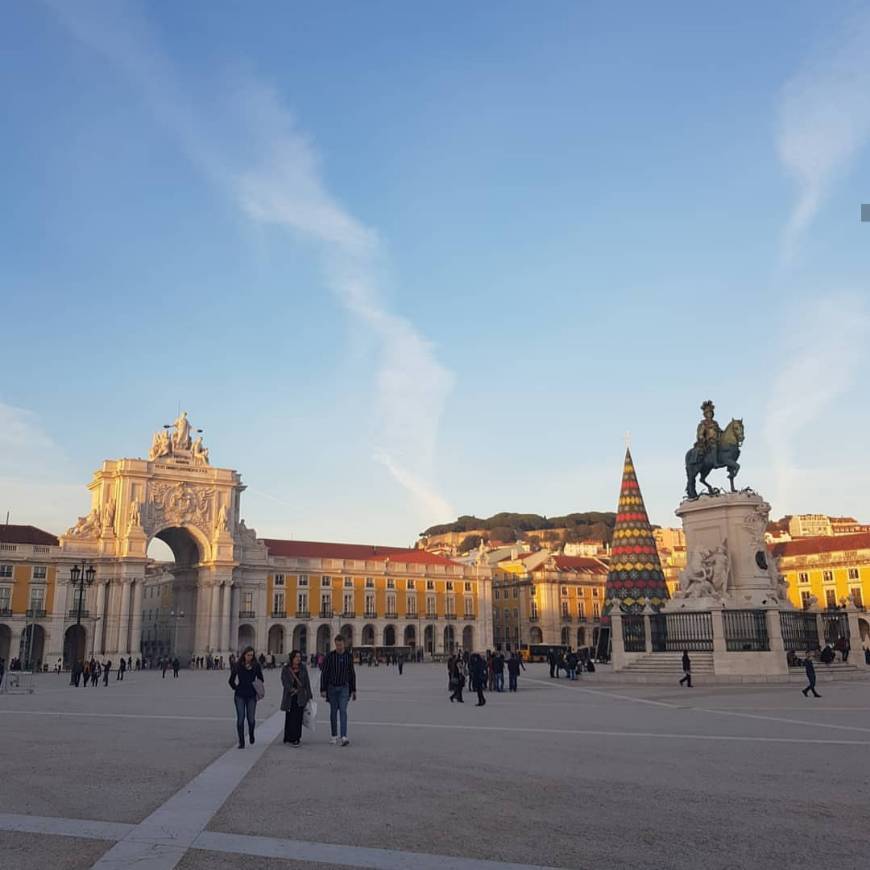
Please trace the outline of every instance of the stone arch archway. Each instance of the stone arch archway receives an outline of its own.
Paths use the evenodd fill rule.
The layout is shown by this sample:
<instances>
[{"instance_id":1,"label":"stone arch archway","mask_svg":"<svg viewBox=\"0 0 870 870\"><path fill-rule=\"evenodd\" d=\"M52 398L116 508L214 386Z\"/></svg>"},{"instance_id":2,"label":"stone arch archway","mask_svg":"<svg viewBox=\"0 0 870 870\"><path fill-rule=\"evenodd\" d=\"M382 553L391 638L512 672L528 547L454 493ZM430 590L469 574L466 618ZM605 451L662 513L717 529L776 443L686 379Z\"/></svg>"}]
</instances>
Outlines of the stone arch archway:
<instances>
[{"instance_id":1,"label":"stone arch archway","mask_svg":"<svg viewBox=\"0 0 870 870\"><path fill-rule=\"evenodd\" d=\"M859 632L860 636L859 640L862 645L870 642L870 622L867 618L859 617L858 620Z\"/></svg>"},{"instance_id":2,"label":"stone arch archway","mask_svg":"<svg viewBox=\"0 0 870 870\"><path fill-rule=\"evenodd\" d=\"M352 647L354 642L354 630L352 624L345 624L340 631L341 635L345 638L346 645L349 647Z\"/></svg>"},{"instance_id":3,"label":"stone arch archway","mask_svg":"<svg viewBox=\"0 0 870 870\"><path fill-rule=\"evenodd\" d=\"M317 631L316 642L316 647L318 654L326 654L329 652L331 644L331 632L329 624L324 623L320 625Z\"/></svg>"},{"instance_id":4,"label":"stone arch archway","mask_svg":"<svg viewBox=\"0 0 870 870\"><path fill-rule=\"evenodd\" d=\"M540 628L536 626L532 626L529 633L530 639L530 644L538 645L543 643L543 639L542 632Z\"/></svg>"},{"instance_id":5,"label":"stone arch archway","mask_svg":"<svg viewBox=\"0 0 870 870\"><path fill-rule=\"evenodd\" d=\"M307 627L303 624L297 624L293 631L293 649L299 650L302 655L307 655Z\"/></svg>"},{"instance_id":6,"label":"stone arch archway","mask_svg":"<svg viewBox=\"0 0 870 870\"><path fill-rule=\"evenodd\" d=\"M267 653L277 655L284 655L285 635L283 626L274 623L269 630L267 640Z\"/></svg>"},{"instance_id":7,"label":"stone arch archway","mask_svg":"<svg viewBox=\"0 0 870 870\"><path fill-rule=\"evenodd\" d=\"M387 625L384 629L384 633L383 646L388 647L392 647L396 645L396 629L394 625Z\"/></svg>"},{"instance_id":8,"label":"stone arch archway","mask_svg":"<svg viewBox=\"0 0 870 870\"><path fill-rule=\"evenodd\" d=\"M245 623L238 626L238 639L237 648L239 656L246 646L251 646L256 650L256 633L254 627L249 624Z\"/></svg>"},{"instance_id":9,"label":"stone arch archway","mask_svg":"<svg viewBox=\"0 0 870 870\"><path fill-rule=\"evenodd\" d=\"M362 646L375 646L375 630L374 626L370 624L366 624L362 630Z\"/></svg>"},{"instance_id":10,"label":"stone arch archway","mask_svg":"<svg viewBox=\"0 0 870 870\"><path fill-rule=\"evenodd\" d=\"M453 625L446 625L443 633L444 641L444 653L453 653L455 648L455 631Z\"/></svg>"},{"instance_id":11,"label":"stone arch archway","mask_svg":"<svg viewBox=\"0 0 870 870\"><path fill-rule=\"evenodd\" d=\"M11 630L8 625L0 624L0 656L5 660L7 668L10 660L11 646Z\"/></svg>"},{"instance_id":12,"label":"stone arch archway","mask_svg":"<svg viewBox=\"0 0 870 870\"><path fill-rule=\"evenodd\" d=\"M75 662L84 661L88 654L87 637L87 631L83 625L71 625L66 631L64 636L63 659L63 663L65 667L71 667Z\"/></svg>"},{"instance_id":13,"label":"stone arch archway","mask_svg":"<svg viewBox=\"0 0 870 870\"><path fill-rule=\"evenodd\" d=\"M474 630L472 625L467 625L463 628L462 639L462 649L470 652L474 650Z\"/></svg>"},{"instance_id":14,"label":"stone arch archway","mask_svg":"<svg viewBox=\"0 0 870 870\"><path fill-rule=\"evenodd\" d=\"M404 630L403 639L404 645L412 649L416 648L416 627L413 625L407 625Z\"/></svg>"},{"instance_id":15,"label":"stone arch archway","mask_svg":"<svg viewBox=\"0 0 870 870\"><path fill-rule=\"evenodd\" d=\"M434 655L435 649L435 627L432 625L427 625L424 629L424 652L429 655Z\"/></svg>"},{"instance_id":16,"label":"stone arch archway","mask_svg":"<svg viewBox=\"0 0 870 870\"><path fill-rule=\"evenodd\" d=\"M19 647L19 656L24 670L31 670L43 664L47 634L42 625L30 623L22 632Z\"/></svg>"}]
</instances>

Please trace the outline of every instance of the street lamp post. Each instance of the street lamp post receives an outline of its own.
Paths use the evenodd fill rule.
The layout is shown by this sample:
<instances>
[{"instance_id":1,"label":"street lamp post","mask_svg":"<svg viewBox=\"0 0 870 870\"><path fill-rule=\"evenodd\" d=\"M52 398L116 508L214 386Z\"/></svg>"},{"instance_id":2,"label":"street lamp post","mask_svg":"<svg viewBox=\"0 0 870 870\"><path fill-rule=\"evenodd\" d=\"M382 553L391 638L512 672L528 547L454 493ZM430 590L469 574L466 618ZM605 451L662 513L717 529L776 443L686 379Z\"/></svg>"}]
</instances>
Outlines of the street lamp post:
<instances>
[{"instance_id":1,"label":"street lamp post","mask_svg":"<svg viewBox=\"0 0 870 870\"><path fill-rule=\"evenodd\" d=\"M77 594L78 598L76 612L76 627L80 630L85 588L91 586L95 580L96 571L92 563L86 567L86 561L82 560L80 565L73 565L70 571L70 582ZM77 643L79 636L79 630L76 633ZM86 649L82 651L82 657L86 653Z\"/></svg>"}]
</instances>

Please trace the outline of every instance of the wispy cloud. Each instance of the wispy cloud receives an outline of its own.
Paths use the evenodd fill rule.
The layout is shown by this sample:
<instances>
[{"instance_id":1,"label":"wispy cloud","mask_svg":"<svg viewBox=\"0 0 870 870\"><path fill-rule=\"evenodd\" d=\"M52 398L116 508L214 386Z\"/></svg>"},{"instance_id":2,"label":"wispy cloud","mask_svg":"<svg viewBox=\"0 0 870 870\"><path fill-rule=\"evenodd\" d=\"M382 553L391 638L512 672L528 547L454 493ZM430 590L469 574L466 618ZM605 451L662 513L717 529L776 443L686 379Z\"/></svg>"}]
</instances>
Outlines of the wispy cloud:
<instances>
[{"instance_id":1,"label":"wispy cloud","mask_svg":"<svg viewBox=\"0 0 870 870\"><path fill-rule=\"evenodd\" d=\"M454 514L433 483L437 427L454 378L438 360L432 346L412 322L392 312L383 299L379 277L383 248L376 232L350 214L324 184L318 153L273 88L251 74L237 75L219 103L193 98L136 7L120 4L99 8L55 2L49 3L77 38L105 56L136 84L161 124L173 134L197 170L223 189L251 221L277 226L315 245L323 264L325 280L347 311L374 335L381 355L375 381L378 394L374 457L413 498L423 520L433 522L451 518Z\"/></svg>"},{"instance_id":2,"label":"wispy cloud","mask_svg":"<svg viewBox=\"0 0 870 870\"><path fill-rule=\"evenodd\" d=\"M855 156L870 140L870 13L864 12L849 18L836 38L822 48L784 87L780 109L777 147L781 162L796 181L797 196L783 235L783 256L790 260L801 235L814 218L832 184L846 171Z\"/></svg>"},{"instance_id":3,"label":"wispy cloud","mask_svg":"<svg viewBox=\"0 0 870 870\"><path fill-rule=\"evenodd\" d=\"M815 488L807 486L807 474L801 467L815 464L815 459L820 453L801 440L802 432L825 413L831 412L837 398L847 393L858 383L865 383L870 337L870 312L863 297L856 294L832 294L805 306L783 324L782 357L783 363L774 379L764 424L764 436L767 443L774 479L773 503L776 510L792 510L801 490L816 492ZM851 451L843 457L851 464L861 436L850 435L846 439L845 449ZM810 453L808 461L800 463L798 451L800 445Z\"/></svg>"}]
</instances>

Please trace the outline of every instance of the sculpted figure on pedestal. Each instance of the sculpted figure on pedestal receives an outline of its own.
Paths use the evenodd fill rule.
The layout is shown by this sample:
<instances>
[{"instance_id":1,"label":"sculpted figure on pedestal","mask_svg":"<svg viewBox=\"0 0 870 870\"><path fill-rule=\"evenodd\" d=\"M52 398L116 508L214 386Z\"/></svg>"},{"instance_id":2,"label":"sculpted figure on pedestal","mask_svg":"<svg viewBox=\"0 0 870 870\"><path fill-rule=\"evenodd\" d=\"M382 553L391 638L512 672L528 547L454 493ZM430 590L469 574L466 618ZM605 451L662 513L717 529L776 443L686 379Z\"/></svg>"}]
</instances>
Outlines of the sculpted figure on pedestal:
<instances>
[{"instance_id":1,"label":"sculpted figure on pedestal","mask_svg":"<svg viewBox=\"0 0 870 870\"><path fill-rule=\"evenodd\" d=\"M238 523L238 532L240 540L244 543L251 545L256 544L257 539L256 530L248 528L244 520L240 519Z\"/></svg>"},{"instance_id":2,"label":"sculpted figure on pedestal","mask_svg":"<svg viewBox=\"0 0 870 870\"><path fill-rule=\"evenodd\" d=\"M74 537L97 537L101 530L100 515L98 509L94 508L90 512L86 517L79 517L77 523L67 531L67 535Z\"/></svg>"},{"instance_id":3,"label":"sculpted figure on pedestal","mask_svg":"<svg viewBox=\"0 0 870 870\"><path fill-rule=\"evenodd\" d=\"M183 411L174 422L175 431L172 437L172 443L174 448L182 450L189 450L191 447L190 424L187 418L187 412Z\"/></svg>"},{"instance_id":4,"label":"sculpted figure on pedestal","mask_svg":"<svg viewBox=\"0 0 870 870\"><path fill-rule=\"evenodd\" d=\"M151 448L149 452L149 460L154 460L163 456L171 455L172 451L172 444L168 433L165 429L154 433Z\"/></svg>"},{"instance_id":5,"label":"sculpted figure on pedestal","mask_svg":"<svg viewBox=\"0 0 870 870\"><path fill-rule=\"evenodd\" d=\"M743 420L732 419L723 431L714 417L715 409L714 402L707 400L702 405L703 418L697 428L695 445L686 453L687 495L690 499L697 499L696 477L700 476L700 481L711 495L720 492L707 482L707 476L713 469L727 467L731 491L735 493L734 479L740 467L737 461L744 438Z\"/></svg>"},{"instance_id":6,"label":"sculpted figure on pedestal","mask_svg":"<svg viewBox=\"0 0 870 870\"><path fill-rule=\"evenodd\" d=\"M727 541L714 549L710 554L709 561L710 581L715 591L719 597L723 596L727 591L729 585L731 572L730 562L730 558L727 551Z\"/></svg>"},{"instance_id":7,"label":"sculpted figure on pedestal","mask_svg":"<svg viewBox=\"0 0 870 870\"><path fill-rule=\"evenodd\" d=\"M133 500L130 505L130 510L128 522L128 529L132 530L133 529L141 526L141 509L140 502Z\"/></svg>"},{"instance_id":8,"label":"sculpted figure on pedestal","mask_svg":"<svg viewBox=\"0 0 870 870\"><path fill-rule=\"evenodd\" d=\"M114 499L110 499L106 505L104 511L102 525L105 530L109 530L113 529L115 513L115 503Z\"/></svg>"},{"instance_id":9,"label":"sculpted figure on pedestal","mask_svg":"<svg viewBox=\"0 0 870 870\"><path fill-rule=\"evenodd\" d=\"M228 530L229 524L228 512L225 504L222 504L219 510L217 521L217 527L218 531L224 531Z\"/></svg>"},{"instance_id":10,"label":"sculpted figure on pedestal","mask_svg":"<svg viewBox=\"0 0 870 870\"><path fill-rule=\"evenodd\" d=\"M203 446L203 440L201 435L194 440L192 447L192 451L194 463L198 465L209 465L209 450Z\"/></svg>"}]
</instances>

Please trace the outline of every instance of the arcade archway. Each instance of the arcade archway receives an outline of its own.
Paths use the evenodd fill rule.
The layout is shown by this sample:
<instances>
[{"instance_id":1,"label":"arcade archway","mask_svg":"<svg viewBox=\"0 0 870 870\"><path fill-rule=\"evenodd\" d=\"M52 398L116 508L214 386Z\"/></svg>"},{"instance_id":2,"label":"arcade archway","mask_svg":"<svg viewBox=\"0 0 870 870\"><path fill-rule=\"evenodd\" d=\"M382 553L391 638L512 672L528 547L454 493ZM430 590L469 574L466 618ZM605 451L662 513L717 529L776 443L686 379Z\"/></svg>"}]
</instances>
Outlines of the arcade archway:
<instances>
[{"instance_id":1,"label":"arcade archway","mask_svg":"<svg viewBox=\"0 0 870 870\"><path fill-rule=\"evenodd\" d=\"M396 645L396 630L394 625L387 625L384 630L384 636L383 645L386 647L392 647Z\"/></svg>"},{"instance_id":2,"label":"arcade archway","mask_svg":"<svg viewBox=\"0 0 870 870\"><path fill-rule=\"evenodd\" d=\"M43 627L37 624L30 624L22 631L19 648L19 657L25 670L37 669L42 667L45 649L46 633Z\"/></svg>"},{"instance_id":3,"label":"arcade archway","mask_svg":"<svg viewBox=\"0 0 870 870\"><path fill-rule=\"evenodd\" d=\"M87 633L83 625L72 625L66 630L64 638L63 659L63 663L65 667L70 667L73 663L84 661L88 654L87 643Z\"/></svg>"},{"instance_id":4,"label":"arcade archway","mask_svg":"<svg viewBox=\"0 0 870 870\"><path fill-rule=\"evenodd\" d=\"M474 630L472 626L468 625L464 627L462 637L462 649L470 652L474 650Z\"/></svg>"},{"instance_id":5,"label":"arcade archway","mask_svg":"<svg viewBox=\"0 0 870 870\"><path fill-rule=\"evenodd\" d=\"M307 626L298 623L293 630L293 649L298 650L303 656L307 654Z\"/></svg>"},{"instance_id":6,"label":"arcade archway","mask_svg":"<svg viewBox=\"0 0 870 870\"><path fill-rule=\"evenodd\" d=\"M6 624L0 624L0 658L4 658L7 668L10 660L11 644L11 629Z\"/></svg>"},{"instance_id":7,"label":"arcade archway","mask_svg":"<svg viewBox=\"0 0 870 870\"><path fill-rule=\"evenodd\" d=\"M346 644L349 648L353 646L354 636L354 632L352 624L346 624L342 627L340 632L345 639Z\"/></svg>"},{"instance_id":8,"label":"arcade archway","mask_svg":"<svg viewBox=\"0 0 870 870\"><path fill-rule=\"evenodd\" d=\"M267 653L277 655L283 655L284 651L284 639L285 635L283 626L275 624L269 629L267 645Z\"/></svg>"},{"instance_id":9,"label":"arcade archway","mask_svg":"<svg viewBox=\"0 0 870 870\"><path fill-rule=\"evenodd\" d=\"M416 648L416 627L412 625L407 625L404 630L404 645L412 649Z\"/></svg>"},{"instance_id":10,"label":"arcade archway","mask_svg":"<svg viewBox=\"0 0 870 870\"><path fill-rule=\"evenodd\" d=\"M317 634L317 652L325 655L330 651L330 626L327 624L321 624L318 629Z\"/></svg>"}]
</instances>

